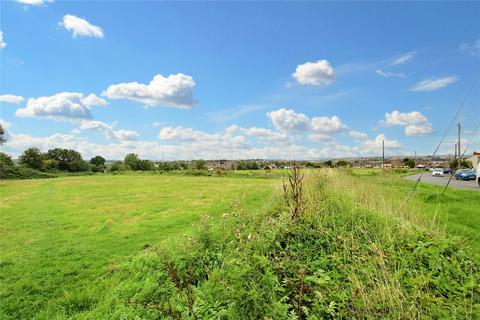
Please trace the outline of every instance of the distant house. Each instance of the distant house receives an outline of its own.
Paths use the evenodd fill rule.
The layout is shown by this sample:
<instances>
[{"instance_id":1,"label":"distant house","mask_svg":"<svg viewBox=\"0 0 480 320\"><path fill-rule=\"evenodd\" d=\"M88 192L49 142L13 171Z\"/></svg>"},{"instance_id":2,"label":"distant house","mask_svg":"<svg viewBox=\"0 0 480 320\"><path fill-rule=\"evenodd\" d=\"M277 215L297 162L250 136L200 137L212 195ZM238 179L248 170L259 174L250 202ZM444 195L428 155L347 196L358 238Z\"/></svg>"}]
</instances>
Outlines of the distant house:
<instances>
[{"instance_id":1,"label":"distant house","mask_svg":"<svg viewBox=\"0 0 480 320\"><path fill-rule=\"evenodd\" d=\"M415 167L418 169L425 169L426 167L427 166L423 164L419 164Z\"/></svg>"},{"instance_id":2,"label":"distant house","mask_svg":"<svg viewBox=\"0 0 480 320\"><path fill-rule=\"evenodd\" d=\"M466 159L468 161L472 162L474 168L476 168L477 167L479 162L480 162L480 151L475 151L472 156Z\"/></svg>"}]
</instances>

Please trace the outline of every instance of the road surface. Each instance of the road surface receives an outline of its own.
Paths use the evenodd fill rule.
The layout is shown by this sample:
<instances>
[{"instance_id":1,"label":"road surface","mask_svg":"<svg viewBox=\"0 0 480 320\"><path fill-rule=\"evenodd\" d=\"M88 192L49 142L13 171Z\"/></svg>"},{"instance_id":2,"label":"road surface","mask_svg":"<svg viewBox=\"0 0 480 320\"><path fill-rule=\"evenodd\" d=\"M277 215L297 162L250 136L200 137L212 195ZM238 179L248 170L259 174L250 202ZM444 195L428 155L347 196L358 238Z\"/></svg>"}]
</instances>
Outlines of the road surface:
<instances>
[{"instance_id":1,"label":"road surface","mask_svg":"<svg viewBox=\"0 0 480 320\"><path fill-rule=\"evenodd\" d=\"M480 188L477 182L473 180L469 181L465 181L457 180L453 177L449 185L449 188L467 189L480 191ZM448 183L449 175L445 175L444 177L433 177L430 172L425 172L421 180L423 182L441 185L444 186ZM421 174L417 174L413 175L407 176L404 179L416 181Z\"/></svg>"}]
</instances>

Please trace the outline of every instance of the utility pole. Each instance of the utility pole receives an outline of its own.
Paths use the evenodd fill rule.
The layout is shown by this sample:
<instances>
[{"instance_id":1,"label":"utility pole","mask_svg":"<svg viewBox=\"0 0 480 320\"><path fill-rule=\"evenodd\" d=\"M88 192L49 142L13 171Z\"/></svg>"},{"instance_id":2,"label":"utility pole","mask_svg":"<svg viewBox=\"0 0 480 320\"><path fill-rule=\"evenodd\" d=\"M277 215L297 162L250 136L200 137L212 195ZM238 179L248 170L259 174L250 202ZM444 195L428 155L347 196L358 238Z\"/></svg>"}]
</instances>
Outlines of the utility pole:
<instances>
[{"instance_id":1,"label":"utility pole","mask_svg":"<svg viewBox=\"0 0 480 320\"><path fill-rule=\"evenodd\" d=\"M382 141L382 175L384 175L385 163L385 159L384 146L385 148L384 143L384 138Z\"/></svg>"},{"instance_id":2,"label":"utility pole","mask_svg":"<svg viewBox=\"0 0 480 320\"><path fill-rule=\"evenodd\" d=\"M458 155L458 161L461 162L462 153L461 152L461 126L459 122L458 124L458 136L457 140L458 139L457 143Z\"/></svg>"},{"instance_id":3,"label":"utility pole","mask_svg":"<svg viewBox=\"0 0 480 320\"><path fill-rule=\"evenodd\" d=\"M415 149L414 154L414 170L416 170L416 169L417 159L416 161L417 157L417 153Z\"/></svg>"}]
</instances>

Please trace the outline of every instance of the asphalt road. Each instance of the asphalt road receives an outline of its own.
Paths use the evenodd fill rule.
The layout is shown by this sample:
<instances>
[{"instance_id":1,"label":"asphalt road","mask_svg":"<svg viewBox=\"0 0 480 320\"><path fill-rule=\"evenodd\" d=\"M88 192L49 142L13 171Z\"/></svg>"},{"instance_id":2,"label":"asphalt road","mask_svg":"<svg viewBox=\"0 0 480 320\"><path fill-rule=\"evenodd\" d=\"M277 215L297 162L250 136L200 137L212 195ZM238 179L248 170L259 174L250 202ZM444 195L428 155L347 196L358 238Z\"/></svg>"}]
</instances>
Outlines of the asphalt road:
<instances>
[{"instance_id":1,"label":"asphalt road","mask_svg":"<svg viewBox=\"0 0 480 320\"><path fill-rule=\"evenodd\" d=\"M465 181L457 180L453 177L449 185L449 188L467 189L472 190L480 191L480 188L477 182L473 180L469 181ZM445 175L444 177L433 177L430 172L425 172L421 180L423 182L441 185L444 186L448 183L449 175ZM405 179L412 180L416 181L421 174L414 174L416 175L406 176Z\"/></svg>"}]
</instances>

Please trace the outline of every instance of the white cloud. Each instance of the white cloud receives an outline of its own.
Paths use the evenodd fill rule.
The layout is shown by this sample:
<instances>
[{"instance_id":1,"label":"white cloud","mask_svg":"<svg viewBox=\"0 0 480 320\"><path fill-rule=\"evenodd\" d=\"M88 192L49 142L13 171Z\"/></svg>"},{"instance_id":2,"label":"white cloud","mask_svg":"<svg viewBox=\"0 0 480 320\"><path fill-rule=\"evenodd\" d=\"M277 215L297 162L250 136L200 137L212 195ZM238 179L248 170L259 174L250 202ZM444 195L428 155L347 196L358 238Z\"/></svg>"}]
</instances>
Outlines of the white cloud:
<instances>
[{"instance_id":1,"label":"white cloud","mask_svg":"<svg viewBox=\"0 0 480 320\"><path fill-rule=\"evenodd\" d=\"M12 125L8 122L0 118L0 126L1 124L2 128L7 129Z\"/></svg>"},{"instance_id":2,"label":"white cloud","mask_svg":"<svg viewBox=\"0 0 480 320\"><path fill-rule=\"evenodd\" d=\"M313 86L327 85L331 84L334 80L336 75L334 70L330 64L327 60L320 60L316 62L308 62L297 66L296 70L292 75L300 84L305 85L315 85Z\"/></svg>"},{"instance_id":3,"label":"white cloud","mask_svg":"<svg viewBox=\"0 0 480 320\"><path fill-rule=\"evenodd\" d=\"M337 144L328 144L322 148L310 148L295 144L255 146L244 143L235 145L226 139L224 143L198 141L178 144L167 144L157 141L119 141L106 144L99 144L90 142L83 138L70 134L56 134L49 136L40 137L18 134L12 134L5 146L8 153L17 156L27 148L33 146L39 147L43 151L58 147L78 150L84 158L89 158L95 155L101 155L110 160L123 159L127 153L136 152L140 157L155 160L160 160L162 153L168 160L181 159L185 160L196 159L296 159L320 159L381 155L381 139L373 140L367 144L358 146L349 146ZM397 141L386 140L386 154L398 153L401 146Z\"/></svg>"},{"instance_id":4,"label":"white cloud","mask_svg":"<svg viewBox=\"0 0 480 320\"><path fill-rule=\"evenodd\" d=\"M309 119L305 114L295 112L294 110L282 108L277 110L273 111L267 113L267 115L270 119L277 130L282 131L304 131L308 130L310 124Z\"/></svg>"},{"instance_id":5,"label":"white cloud","mask_svg":"<svg viewBox=\"0 0 480 320\"><path fill-rule=\"evenodd\" d=\"M94 130L102 132L110 139L123 140L130 141L134 141L138 140L139 136L137 132L129 130L114 130L114 125L110 125L101 121L93 120L84 120L80 122L79 130Z\"/></svg>"},{"instance_id":6,"label":"white cloud","mask_svg":"<svg viewBox=\"0 0 480 320\"><path fill-rule=\"evenodd\" d=\"M329 117L313 117L310 122L310 132L317 134L324 134L329 135L337 133L344 131L349 128L343 124L340 118L336 116Z\"/></svg>"},{"instance_id":7,"label":"white cloud","mask_svg":"<svg viewBox=\"0 0 480 320\"><path fill-rule=\"evenodd\" d=\"M90 23L87 20L68 14L63 17L63 22L58 23L62 26L67 30L72 32L74 37L81 36L90 37L103 38L104 34L102 28L99 27Z\"/></svg>"},{"instance_id":8,"label":"white cloud","mask_svg":"<svg viewBox=\"0 0 480 320\"><path fill-rule=\"evenodd\" d=\"M27 106L16 111L15 115L21 117L43 118L61 120L72 120L93 119L89 108L94 105L105 105L106 101L92 94L86 97L82 93L70 92L62 92L52 96L33 98L28 99Z\"/></svg>"},{"instance_id":9,"label":"white cloud","mask_svg":"<svg viewBox=\"0 0 480 320\"><path fill-rule=\"evenodd\" d=\"M464 51L468 52L473 55L480 56L480 38L478 38L471 44L464 42L459 45L459 49L462 51Z\"/></svg>"},{"instance_id":10,"label":"white cloud","mask_svg":"<svg viewBox=\"0 0 480 320\"><path fill-rule=\"evenodd\" d=\"M22 96L18 96L10 94L6 94L4 95L0 95L0 102L8 103L13 104L19 104L24 101L24 98Z\"/></svg>"},{"instance_id":11,"label":"white cloud","mask_svg":"<svg viewBox=\"0 0 480 320\"><path fill-rule=\"evenodd\" d=\"M376 72L379 75L388 78L397 77L401 78L405 78L406 76L405 74L401 73L396 73L392 72L384 71L380 69L377 69Z\"/></svg>"},{"instance_id":12,"label":"white cloud","mask_svg":"<svg viewBox=\"0 0 480 320\"><path fill-rule=\"evenodd\" d=\"M273 141L280 142L285 142L290 141L290 137L284 132L276 132L272 130L265 128L252 127L250 128L245 128L235 125L233 125L226 128L224 131L228 133L241 132L249 136L255 137L262 140L273 142Z\"/></svg>"},{"instance_id":13,"label":"white cloud","mask_svg":"<svg viewBox=\"0 0 480 320\"><path fill-rule=\"evenodd\" d=\"M207 133L189 128L177 127L163 127L160 131L158 136L159 140L168 141L178 141L180 146L186 150L190 150L191 154L216 154L216 158L223 158L226 156L222 156L222 151L226 154L231 153L233 149L237 152L248 149L250 145L245 136L239 135L234 135L230 132L227 131L219 133ZM197 156L201 158L206 158L203 156Z\"/></svg>"},{"instance_id":14,"label":"white cloud","mask_svg":"<svg viewBox=\"0 0 480 320\"><path fill-rule=\"evenodd\" d=\"M38 6L44 5L47 2L54 2L54 0L16 0L17 2L25 5Z\"/></svg>"},{"instance_id":15,"label":"white cloud","mask_svg":"<svg viewBox=\"0 0 480 320\"><path fill-rule=\"evenodd\" d=\"M0 49L1 49L7 46L7 44L8 43L4 42L3 37L3 33L4 32L0 31Z\"/></svg>"},{"instance_id":16,"label":"white cloud","mask_svg":"<svg viewBox=\"0 0 480 320\"><path fill-rule=\"evenodd\" d=\"M340 133L347 130L349 128L344 124L343 124L340 118L336 116L328 117L323 116L310 118L302 113L298 113L291 109L282 108L277 110L267 113L268 116L277 130L284 133L288 132L291 133L304 133L308 134L308 138L313 141L318 142L318 141L329 142L333 141L332 135Z\"/></svg>"},{"instance_id":17,"label":"white cloud","mask_svg":"<svg viewBox=\"0 0 480 320\"><path fill-rule=\"evenodd\" d=\"M309 134L308 135L308 139L314 142L332 143L334 142L334 138L331 135L319 133L311 133Z\"/></svg>"},{"instance_id":18,"label":"white cloud","mask_svg":"<svg viewBox=\"0 0 480 320\"><path fill-rule=\"evenodd\" d=\"M392 65L396 65L403 64L410 60L414 58L417 52L416 51L413 51L403 54L395 59L391 64Z\"/></svg>"},{"instance_id":19,"label":"white cloud","mask_svg":"<svg viewBox=\"0 0 480 320\"><path fill-rule=\"evenodd\" d=\"M416 125L409 125L405 127L405 134L408 136L421 136L428 135L434 132L432 125L429 123L422 123L424 124Z\"/></svg>"},{"instance_id":20,"label":"white cloud","mask_svg":"<svg viewBox=\"0 0 480 320\"><path fill-rule=\"evenodd\" d=\"M358 131L352 130L350 132L349 130L349 135L353 138L357 140L360 140L368 138L368 135L366 133Z\"/></svg>"},{"instance_id":21,"label":"white cloud","mask_svg":"<svg viewBox=\"0 0 480 320\"><path fill-rule=\"evenodd\" d=\"M427 79L422 81L418 83L413 87L410 89L413 91L425 91L423 92L434 91L440 89L458 81L458 77L454 76L450 76L448 77L433 79Z\"/></svg>"},{"instance_id":22,"label":"white cloud","mask_svg":"<svg viewBox=\"0 0 480 320\"><path fill-rule=\"evenodd\" d=\"M206 134L200 131L197 131L190 128L176 127L165 127L160 130L158 137L161 140L174 140L191 142L192 141L196 141L202 139Z\"/></svg>"},{"instance_id":23,"label":"white cloud","mask_svg":"<svg viewBox=\"0 0 480 320\"><path fill-rule=\"evenodd\" d=\"M81 103L86 106L88 107L95 106L105 106L107 103L104 99L100 98L94 94L91 94L81 99Z\"/></svg>"},{"instance_id":24,"label":"white cloud","mask_svg":"<svg viewBox=\"0 0 480 320\"><path fill-rule=\"evenodd\" d=\"M403 147L401 143L399 141L395 140L387 140L384 134L379 134L375 139L371 140L366 140L361 143L361 146L363 150L367 153L375 152L379 153L379 149L381 153L382 146L383 142L384 144L385 149L394 149L392 150L400 149Z\"/></svg>"},{"instance_id":25,"label":"white cloud","mask_svg":"<svg viewBox=\"0 0 480 320\"><path fill-rule=\"evenodd\" d=\"M386 126L401 126L405 127L405 134L408 136L421 136L430 134L434 132L432 125L428 121L427 117L426 117L421 113L417 111L410 112L404 113L395 110L390 113L385 113L385 121L382 123Z\"/></svg>"},{"instance_id":26,"label":"white cloud","mask_svg":"<svg viewBox=\"0 0 480 320\"><path fill-rule=\"evenodd\" d=\"M112 132L112 134L115 139L121 140L134 141L138 140L139 136L140 135L136 132L131 130L116 130Z\"/></svg>"},{"instance_id":27,"label":"white cloud","mask_svg":"<svg viewBox=\"0 0 480 320\"><path fill-rule=\"evenodd\" d=\"M398 125L402 126L416 124L420 124L428 121L427 119L422 113L415 111L407 113L402 113L396 110L392 111L394 112L389 113L385 113L386 123L388 125Z\"/></svg>"},{"instance_id":28,"label":"white cloud","mask_svg":"<svg viewBox=\"0 0 480 320\"><path fill-rule=\"evenodd\" d=\"M102 95L111 99L125 99L143 103L149 106L163 106L181 108L187 109L192 108L195 103L193 92L195 85L193 78L181 73L165 77L160 74L155 76L148 85L142 84L137 82L123 83L111 85L104 91Z\"/></svg>"}]
</instances>

